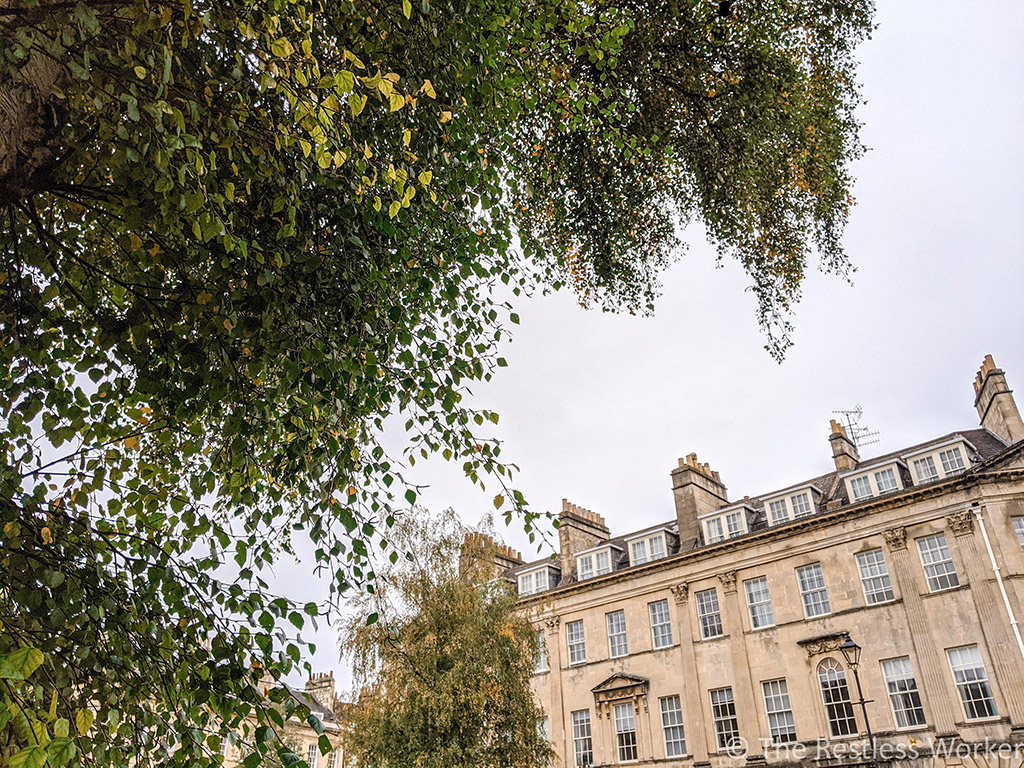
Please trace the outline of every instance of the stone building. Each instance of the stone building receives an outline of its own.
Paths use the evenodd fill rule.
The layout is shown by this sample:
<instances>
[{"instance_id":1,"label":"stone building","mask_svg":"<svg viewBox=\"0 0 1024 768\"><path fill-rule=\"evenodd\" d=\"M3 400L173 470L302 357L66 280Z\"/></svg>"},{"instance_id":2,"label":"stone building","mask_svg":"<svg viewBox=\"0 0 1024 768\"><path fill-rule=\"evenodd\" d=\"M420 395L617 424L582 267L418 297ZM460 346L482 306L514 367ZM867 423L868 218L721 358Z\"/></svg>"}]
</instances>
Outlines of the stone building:
<instances>
[{"instance_id":1,"label":"stone building","mask_svg":"<svg viewBox=\"0 0 1024 768\"><path fill-rule=\"evenodd\" d=\"M288 689L295 704L316 716L324 726L324 732L334 748L326 755L321 754L319 747L320 734L302 718L294 717L287 720L284 731L285 739L294 754L298 755L309 768L351 768L354 764L346 754L344 739L347 722L346 714L352 705L340 700L336 694L334 677L332 673L314 673L304 686L304 690ZM252 749L242 737L227 740L221 745L225 768L237 768ZM267 686L273 685L272 681L268 681Z\"/></svg>"},{"instance_id":2,"label":"stone building","mask_svg":"<svg viewBox=\"0 0 1024 768\"><path fill-rule=\"evenodd\" d=\"M752 764L872 765L1022 765L1024 750L1024 648L1016 618L1024 612L1024 427L1003 373L988 356L973 385L981 427L964 429L889 454L863 459L842 426L832 421L829 441L836 471L806 480L796 474L785 488L730 501L722 478L691 454L670 472L676 515L665 523L614 537L602 516L563 501L559 556L505 569L546 643L533 679L547 734L563 768L576 765L734 766ZM848 638L861 647L857 681L840 647ZM867 750L869 725L876 749Z\"/></svg>"}]
</instances>

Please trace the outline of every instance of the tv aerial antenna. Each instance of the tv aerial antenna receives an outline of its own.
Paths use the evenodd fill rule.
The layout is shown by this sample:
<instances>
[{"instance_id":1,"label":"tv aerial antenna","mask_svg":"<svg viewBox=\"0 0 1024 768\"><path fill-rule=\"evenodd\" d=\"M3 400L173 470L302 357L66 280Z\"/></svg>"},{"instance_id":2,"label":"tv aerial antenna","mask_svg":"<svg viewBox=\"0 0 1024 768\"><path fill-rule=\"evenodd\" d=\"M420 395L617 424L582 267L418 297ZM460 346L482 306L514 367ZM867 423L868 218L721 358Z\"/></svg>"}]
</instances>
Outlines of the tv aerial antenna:
<instances>
[{"instance_id":1,"label":"tv aerial antenna","mask_svg":"<svg viewBox=\"0 0 1024 768\"><path fill-rule=\"evenodd\" d=\"M841 416L841 421L850 439L858 449L864 446L880 442L880 432L871 430L865 426L860 426L859 422L863 414L863 409L859 403L852 410L834 410L833 413Z\"/></svg>"}]
</instances>

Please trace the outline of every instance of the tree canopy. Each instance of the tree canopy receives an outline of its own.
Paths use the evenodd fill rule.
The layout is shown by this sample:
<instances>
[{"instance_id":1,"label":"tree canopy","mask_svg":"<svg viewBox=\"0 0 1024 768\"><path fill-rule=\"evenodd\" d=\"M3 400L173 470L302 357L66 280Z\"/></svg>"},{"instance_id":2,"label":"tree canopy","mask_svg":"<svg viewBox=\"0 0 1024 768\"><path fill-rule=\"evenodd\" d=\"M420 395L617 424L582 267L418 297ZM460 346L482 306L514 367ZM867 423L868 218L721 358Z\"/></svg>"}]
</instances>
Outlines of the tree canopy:
<instances>
[{"instance_id":1,"label":"tree canopy","mask_svg":"<svg viewBox=\"0 0 1024 768\"><path fill-rule=\"evenodd\" d=\"M345 743L356 764L395 768L538 768L550 764L551 749L539 725L543 714L532 697L531 678L538 647L535 631L527 617L517 611L517 595L495 566L498 549L492 538L465 530L451 511L439 516L422 515L403 519L395 535L396 543L411 554L387 569L379 589L354 599L352 616L341 635L342 651L352 659L360 692Z\"/></svg>"},{"instance_id":2,"label":"tree canopy","mask_svg":"<svg viewBox=\"0 0 1024 768\"><path fill-rule=\"evenodd\" d=\"M657 274L677 254L679 222L700 221L723 256L738 258L750 276L770 349L780 355L787 342L787 314L815 251L826 270L848 270L839 239L850 208L850 163L859 153L853 49L871 30L869 0L664 1L428 0L386 2L287 0L0 0L0 624L0 757L29 767L75 761L215 763L218 738L245 718L275 728L254 684L261 674L282 675L303 655L296 634L326 608L267 593L266 570L298 534L313 541L316 567L329 574L337 592L373 581L373 552L398 556L382 538L398 513L417 499L400 468L432 453L460 463L472 482L497 482L496 507L532 520L496 444L477 435L497 414L465 407L466 389L494 372L521 294L569 285L586 305L647 312L657 292ZM409 434L405 456L387 456L379 441L385 418L397 413Z\"/></svg>"}]
</instances>

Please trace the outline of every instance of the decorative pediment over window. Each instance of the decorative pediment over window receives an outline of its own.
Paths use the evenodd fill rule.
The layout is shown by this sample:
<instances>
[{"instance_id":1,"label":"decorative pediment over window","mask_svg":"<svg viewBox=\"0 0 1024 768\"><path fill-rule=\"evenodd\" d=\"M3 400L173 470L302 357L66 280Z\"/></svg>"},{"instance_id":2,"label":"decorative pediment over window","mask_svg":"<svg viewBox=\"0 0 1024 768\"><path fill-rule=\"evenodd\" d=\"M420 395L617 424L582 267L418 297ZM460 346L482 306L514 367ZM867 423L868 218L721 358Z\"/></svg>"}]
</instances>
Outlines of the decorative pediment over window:
<instances>
[{"instance_id":1,"label":"decorative pediment over window","mask_svg":"<svg viewBox=\"0 0 1024 768\"><path fill-rule=\"evenodd\" d=\"M595 699L596 710L599 717L610 716L613 704L628 701L632 701L635 711L639 714L641 705L646 713L648 708L647 697L649 686L649 679L623 673L618 673L610 677L592 689Z\"/></svg>"},{"instance_id":2,"label":"decorative pediment over window","mask_svg":"<svg viewBox=\"0 0 1024 768\"><path fill-rule=\"evenodd\" d=\"M845 632L838 632L797 641L797 644L803 648L809 657L836 652L849 634Z\"/></svg>"}]
</instances>

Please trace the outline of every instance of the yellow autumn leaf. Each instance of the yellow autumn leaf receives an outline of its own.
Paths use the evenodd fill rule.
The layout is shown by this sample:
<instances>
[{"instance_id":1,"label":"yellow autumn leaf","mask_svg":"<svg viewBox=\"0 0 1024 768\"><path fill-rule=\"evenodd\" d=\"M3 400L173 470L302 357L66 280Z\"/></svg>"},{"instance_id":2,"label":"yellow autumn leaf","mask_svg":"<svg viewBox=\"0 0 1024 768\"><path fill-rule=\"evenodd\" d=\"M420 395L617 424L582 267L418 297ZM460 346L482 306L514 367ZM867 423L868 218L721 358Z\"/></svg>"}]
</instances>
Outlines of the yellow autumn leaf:
<instances>
[{"instance_id":1,"label":"yellow autumn leaf","mask_svg":"<svg viewBox=\"0 0 1024 768\"><path fill-rule=\"evenodd\" d=\"M419 91L425 93L429 96L436 99L436 94L431 82L428 78L424 82Z\"/></svg>"},{"instance_id":2,"label":"yellow autumn leaf","mask_svg":"<svg viewBox=\"0 0 1024 768\"><path fill-rule=\"evenodd\" d=\"M139 439L137 435L132 435L124 440L124 446L126 449L133 450L137 448L139 444Z\"/></svg>"},{"instance_id":3,"label":"yellow autumn leaf","mask_svg":"<svg viewBox=\"0 0 1024 768\"><path fill-rule=\"evenodd\" d=\"M43 527L40 532L43 543L47 546L53 544L53 539L51 529L48 527Z\"/></svg>"},{"instance_id":4,"label":"yellow autumn leaf","mask_svg":"<svg viewBox=\"0 0 1024 768\"><path fill-rule=\"evenodd\" d=\"M441 113L440 122L443 124L448 122L452 120L452 111L442 111Z\"/></svg>"}]
</instances>

